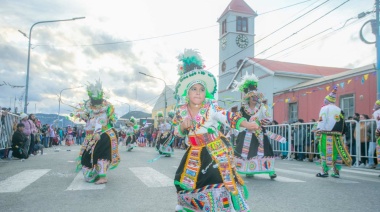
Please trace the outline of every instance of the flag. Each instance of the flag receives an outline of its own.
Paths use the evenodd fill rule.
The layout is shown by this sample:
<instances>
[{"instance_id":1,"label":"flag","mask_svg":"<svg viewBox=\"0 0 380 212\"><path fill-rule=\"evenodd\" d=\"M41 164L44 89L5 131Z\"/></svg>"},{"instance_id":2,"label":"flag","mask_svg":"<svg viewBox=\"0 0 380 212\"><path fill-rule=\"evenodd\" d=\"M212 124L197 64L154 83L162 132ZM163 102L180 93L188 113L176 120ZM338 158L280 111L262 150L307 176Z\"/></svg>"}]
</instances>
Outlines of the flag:
<instances>
[{"instance_id":1,"label":"flag","mask_svg":"<svg viewBox=\"0 0 380 212\"><path fill-rule=\"evenodd\" d=\"M352 80L353 79L349 79L347 83L347 84L351 84L350 83Z\"/></svg>"},{"instance_id":2,"label":"flag","mask_svg":"<svg viewBox=\"0 0 380 212\"><path fill-rule=\"evenodd\" d=\"M344 82L341 82L340 85L341 88L344 88Z\"/></svg>"},{"instance_id":3,"label":"flag","mask_svg":"<svg viewBox=\"0 0 380 212\"><path fill-rule=\"evenodd\" d=\"M329 91L330 86L328 86L327 85L326 90Z\"/></svg>"},{"instance_id":4,"label":"flag","mask_svg":"<svg viewBox=\"0 0 380 212\"><path fill-rule=\"evenodd\" d=\"M368 80L368 75L370 74L365 74L364 76L364 80Z\"/></svg>"}]
</instances>

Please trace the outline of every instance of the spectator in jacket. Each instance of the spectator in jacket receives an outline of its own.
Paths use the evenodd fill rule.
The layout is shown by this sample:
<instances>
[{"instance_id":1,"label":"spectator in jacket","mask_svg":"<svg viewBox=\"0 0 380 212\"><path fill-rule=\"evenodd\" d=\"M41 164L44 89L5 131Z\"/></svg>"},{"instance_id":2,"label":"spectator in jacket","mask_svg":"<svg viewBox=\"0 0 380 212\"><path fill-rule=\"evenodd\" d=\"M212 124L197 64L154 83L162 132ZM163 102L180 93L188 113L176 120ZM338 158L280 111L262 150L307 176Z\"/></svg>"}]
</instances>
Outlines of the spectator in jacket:
<instances>
[{"instance_id":1,"label":"spectator in jacket","mask_svg":"<svg viewBox=\"0 0 380 212\"><path fill-rule=\"evenodd\" d=\"M17 129L14 133L12 137L12 156L21 159L27 159L29 155L24 147L28 139L24 133L24 130L25 126L23 123L19 123L18 125L17 123Z\"/></svg>"},{"instance_id":2,"label":"spectator in jacket","mask_svg":"<svg viewBox=\"0 0 380 212\"><path fill-rule=\"evenodd\" d=\"M36 133L36 128L33 122L29 119L28 118L28 114L22 113L20 116L21 120L20 122L24 124L24 128L23 131L27 139L26 144L25 142L24 149L27 154L28 153L30 148L31 139L31 135L34 133Z\"/></svg>"}]
</instances>

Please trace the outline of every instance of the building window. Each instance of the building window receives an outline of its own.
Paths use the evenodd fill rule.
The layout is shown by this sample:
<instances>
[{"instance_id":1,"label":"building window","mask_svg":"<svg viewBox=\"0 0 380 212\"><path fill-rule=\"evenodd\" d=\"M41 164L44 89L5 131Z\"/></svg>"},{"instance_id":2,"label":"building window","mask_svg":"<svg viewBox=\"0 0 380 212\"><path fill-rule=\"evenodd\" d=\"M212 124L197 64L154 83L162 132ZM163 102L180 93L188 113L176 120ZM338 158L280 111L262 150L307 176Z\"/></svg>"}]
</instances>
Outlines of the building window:
<instances>
[{"instance_id":1,"label":"building window","mask_svg":"<svg viewBox=\"0 0 380 212\"><path fill-rule=\"evenodd\" d=\"M292 123L298 120L298 104L296 103L289 103L289 123Z\"/></svg>"},{"instance_id":2,"label":"building window","mask_svg":"<svg viewBox=\"0 0 380 212\"><path fill-rule=\"evenodd\" d=\"M340 107L343 111L345 115L346 118L354 115L355 107L354 101L355 102L354 96L353 94L349 94L347 95L343 95L339 97L340 101Z\"/></svg>"},{"instance_id":3,"label":"building window","mask_svg":"<svg viewBox=\"0 0 380 212\"><path fill-rule=\"evenodd\" d=\"M226 63L224 62L223 61L221 69L223 73L224 71L225 73L226 67Z\"/></svg>"},{"instance_id":4,"label":"building window","mask_svg":"<svg viewBox=\"0 0 380 212\"><path fill-rule=\"evenodd\" d=\"M225 19L222 23L222 34L221 32L222 35L228 32L227 31L226 21Z\"/></svg>"},{"instance_id":5,"label":"building window","mask_svg":"<svg viewBox=\"0 0 380 212\"><path fill-rule=\"evenodd\" d=\"M248 32L248 21L247 17L242 17L238 16L236 22L236 31L239 32Z\"/></svg>"},{"instance_id":6,"label":"building window","mask_svg":"<svg viewBox=\"0 0 380 212\"><path fill-rule=\"evenodd\" d=\"M241 58L237 63L237 68L239 68L243 61Z\"/></svg>"}]
</instances>

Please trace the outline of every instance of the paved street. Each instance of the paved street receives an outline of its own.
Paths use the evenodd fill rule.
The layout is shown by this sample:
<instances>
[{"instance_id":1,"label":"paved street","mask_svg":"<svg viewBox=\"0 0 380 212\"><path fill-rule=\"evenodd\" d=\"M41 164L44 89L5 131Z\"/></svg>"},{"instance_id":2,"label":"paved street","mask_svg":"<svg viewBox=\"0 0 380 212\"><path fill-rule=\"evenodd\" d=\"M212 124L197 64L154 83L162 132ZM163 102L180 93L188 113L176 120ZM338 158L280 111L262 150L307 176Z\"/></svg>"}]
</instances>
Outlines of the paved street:
<instances>
[{"instance_id":1,"label":"paved street","mask_svg":"<svg viewBox=\"0 0 380 212\"><path fill-rule=\"evenodd\" d=\"M173 211L176 204L176 195L173 180L176 169L185 150L176 150L176 154L171 158L162 158L152 163L147 162L159 155L151 148L138 148L126 153L124 146L120 150L122 161L117 169L109 171L107 185L97 185L84 183L82 173L75 173L75 165L74 161L78 153L79 146L68 147L64 146L56 153L53 148L46 149L46 154L32 157L24 162L17 160L0 160L0 203L2 210L13 211L160 211L164 212ZM380 171L345 167L341 172L341 179L328 178L324 179L314 177L320 169L313 163L305 162L276 160L276 171L278 176L273 182L267 175L257 176L248 179L244 177L250 192L249 204L253 211L305 212L322 211L377 211L380 207L379 197L380 189Z\"/></svg>"}]
</instances>

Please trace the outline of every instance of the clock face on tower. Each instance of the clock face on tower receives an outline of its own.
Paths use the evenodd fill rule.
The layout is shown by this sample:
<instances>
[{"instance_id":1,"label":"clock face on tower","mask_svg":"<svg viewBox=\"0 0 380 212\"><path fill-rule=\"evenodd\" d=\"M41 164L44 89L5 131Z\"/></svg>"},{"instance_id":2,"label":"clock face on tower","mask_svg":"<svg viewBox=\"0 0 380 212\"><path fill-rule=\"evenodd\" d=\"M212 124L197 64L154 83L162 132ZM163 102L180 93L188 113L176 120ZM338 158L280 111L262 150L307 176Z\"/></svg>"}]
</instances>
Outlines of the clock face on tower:
<instances>
[{"instance_id":1,"label":"clock face on tower","mask_svg":"<svg viewBox=\"0 0 380 212\"><path fill-rule=\"evenodd\" d=\"M222 49L226 49L225 48L227 44L227 40L225 36L224 38L223 38L220 40Z\"/></svg>"},{"instance_id":2,"label":"clock face on tower","mask_svg":"<svg viewBox=\"0 0 380 212\"><path fill-rule=\"evenodd\" d=\"M247 47L249 42L247 37L245 35L239 34L236 38L236 42L237 46L241 48L245 48Z\"/></svg>"}]
</instances>

